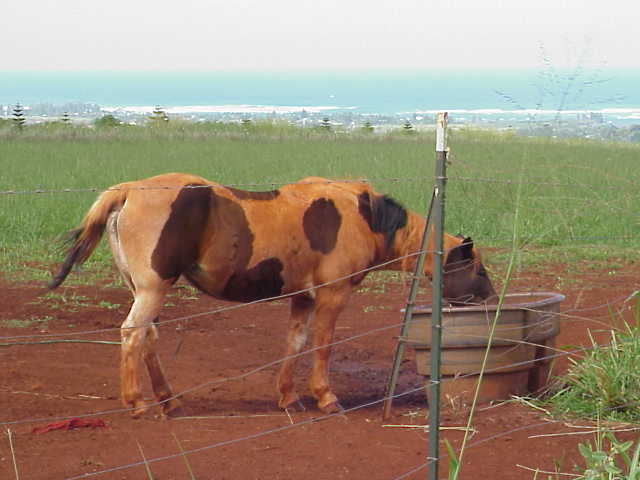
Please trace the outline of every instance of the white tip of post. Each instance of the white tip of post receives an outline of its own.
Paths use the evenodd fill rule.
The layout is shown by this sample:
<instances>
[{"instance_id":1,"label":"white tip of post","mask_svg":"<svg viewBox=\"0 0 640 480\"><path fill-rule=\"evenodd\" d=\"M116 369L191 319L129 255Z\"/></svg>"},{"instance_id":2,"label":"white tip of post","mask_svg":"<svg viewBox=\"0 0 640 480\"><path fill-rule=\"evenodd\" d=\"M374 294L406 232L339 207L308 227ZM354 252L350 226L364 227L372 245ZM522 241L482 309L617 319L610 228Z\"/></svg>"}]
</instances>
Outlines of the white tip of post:
<instances>
[{"instance_id":1,"label":"white tip of post","mask_svg":"<svg viewBox=\"0 0 640 480\"><path fill-rule=\"evenodd\" d=\"M437 114L436 131L436 152L447 152L446 143L446 131L448 119L448 112L440 112Z\"/></svg>"}]
</instances>

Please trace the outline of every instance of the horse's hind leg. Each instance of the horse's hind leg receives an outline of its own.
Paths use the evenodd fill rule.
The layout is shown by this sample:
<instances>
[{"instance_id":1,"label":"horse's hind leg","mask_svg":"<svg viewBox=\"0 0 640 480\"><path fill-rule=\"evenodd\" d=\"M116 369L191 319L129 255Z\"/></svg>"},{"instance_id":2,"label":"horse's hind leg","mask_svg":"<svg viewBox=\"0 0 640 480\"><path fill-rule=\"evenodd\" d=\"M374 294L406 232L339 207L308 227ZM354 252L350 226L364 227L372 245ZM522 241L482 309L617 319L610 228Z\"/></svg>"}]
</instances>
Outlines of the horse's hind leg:
<instances>
[{"instance_id":1,"label":"horse's hind leg","mask_svg":"<svg viewBox=\"0 0 640 480\"><path fill-rule=\"evenodd\" d=\"M160 360L156 352L156 343L158 339L157 326L151 325L146 335L143 350L143 357L147 367L151 381L154 394L156 401L162 404L162 411L164 415L171 417L180 416L182 412L179 401L173 397L173 393L164 373Z\"/></svg>"},{"instance_id":2,"label":"horse's hind leg","mask_svg":"<svg viewBox=\"0 0 640 480\"><path fill-rule=\"evenodd\" d=\"M296 360L295 355L299 353L306 343L309 319L314 307L314 302L310 297L303 295L299 295L292 298L291 303L291 313L289 330L287 336L287 341L286 358L282 364L278 377L277 384L280 395L279 406L284 409L298 401L298 396L294 389L293 373Z\"/></svg>"},{"instance_id":3,"label":"horse's hind leg","mask_svg":"<svg viewBox=\"0 0 640 480\"><path fill-rule=\"evenodd\" d=\"M121 334L122 340L121 363L121 384L122 398L125 405L133 408L132 416L138 416L145 412L147 407L142 397L139 369L141 355L144 360L151 379L154 395L157 401L162 403L163 413L171 416L179 413L179 402L175 399L170 399L173 395L156 352L156 344L158 337L157 328L151 323L156 320L170 282L157 278L154 273L148 272L145 267L134 269L138 273L136 282L132 276L128 257L125 253L118 230L119 216L120 212L116 211L111 214L107 223L108 238L116 265L122 277L134 296L134 303L127 318L122 326ZM144 287L135 286L140 282ZM148 273L141 275L140 271Z\"/></svg>"},{"instance_id":4,"label":"horse's hind leg","mask_svg":"<svg viewBox=\"0 0 640 480\"><path fill-rule=\"evenodd\" d=\"M152 364L149 368L154 386L154 390L157 388L170 397L170 390L156 356L154 345L157 334L153 329L152 321L157 317L166 293L166 288L152 289L143 289L137 288L135 295L135 300L127 318L121 326L121 386L122 400L126 406L133 408L132 416L136 417L142 414L148 409L142 395L140 376L140 365L143 355L147 364Z\"/></svg>"}]
</instances>

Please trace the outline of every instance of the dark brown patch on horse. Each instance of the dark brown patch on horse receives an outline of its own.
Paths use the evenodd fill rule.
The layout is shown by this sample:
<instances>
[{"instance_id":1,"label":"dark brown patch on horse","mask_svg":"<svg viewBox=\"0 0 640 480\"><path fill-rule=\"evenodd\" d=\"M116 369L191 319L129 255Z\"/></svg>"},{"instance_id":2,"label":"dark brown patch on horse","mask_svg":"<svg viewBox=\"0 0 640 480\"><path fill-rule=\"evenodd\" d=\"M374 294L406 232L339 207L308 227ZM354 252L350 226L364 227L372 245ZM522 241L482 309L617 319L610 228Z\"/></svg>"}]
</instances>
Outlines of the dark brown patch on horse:
<instances>
[{"instance_id":1,"label":"dark brown patch on horse","mask_svg":"<svg viewBox=\"0 0 640 480\"><path fill-rule=\"evenodd\" d=\"M192 184L183 187L171 206L171 212L162 230L151 259L152 268L156 271L161 278L166 279L177 278L190 266L196 261L199 253L199 245L206 227L214 195L210 186Z\"/></svg>"},{"instance_id":2,"label":"dark brown patch on horse","mask_svg":"<svg viewBox=\"0 0 640 480\"><path fill-rule=\"evenodd\" d=\"M214 208L216 221L225 226L228 234L219 240L219 247L225 251L234 268L238 270L245 270L253 254L253 244L255 236L250 226L244 210L241 204L222 196L215 196Z\"/></svg>"},{"instance_id":3,"label":"dark brown patch on horse","mask_svg":"<svg viewBox=\"0 0 640 480\"><path fill-rule=\"evenodd\" d=\"M279 190L267 191L248 191L234 188L230 187L226 187L237 199L242 200L252 200L267 201L272 200L279 196L280 194Z\"/></svg>"},{"instance_id":4,"label":"dark brown patch on horse","mask_svg":"<svg viewBox=\"0 0 640 480\"><path fill-rule=\"evenodd\" d=\"M393 243L396 231L406 226L407 222L407 212L400 204L393 199L387 196L370 195L369 192L363 192L358 197L358 204L359 212L374 233L383 233L385 240L385 248L389 248Z\"/></svg>"},{"instance_id":5,"label":"dark brown patch on horse","mask_svg":"<svg viewBox=\"0 0 640 480\"><path fill-rule=\"evenodd\" d=\"M303 226L305 234L310 243L312 250L319 251L325 254L330 253L335 247L339 230L342 222L342 218L332 199L321 198L314 201L306 210L303 217Z\"/></svg>"},{"instance_id":6,"label":"dark brown patch on horse","mask_svg":"<svg viewBox=\"0 0 640 480\"><path fill-rule=\"evenodd\" d=\"M280 295L284 284L281 273L284 267L280 259L274 257L262 261L252 268L234 273L228 281L224 289L223 294L224 298L234 301L247 302L263 299Z\"/></svg>"},{"instance_id":7,"label":"dark brown patch on horse","mask_svg":"<svg viewBox=\"0 0 640 480\"><path fill-rule=\"evenodd\" d=\"M215 263L219 261L228 266L235 272L245 272L253 254L253 244L255 236L246 217L245 212L240 203L222 196L212 193L210 203L209 225L215 231L222 229L222 231L217 233L215 243L218 255L217 259L209 259ZM218 298L225 298L223 292L227 280L210 275L197 263L192 263L182 272L185 278L201 291Z\"/></svg>"}]
</instances>

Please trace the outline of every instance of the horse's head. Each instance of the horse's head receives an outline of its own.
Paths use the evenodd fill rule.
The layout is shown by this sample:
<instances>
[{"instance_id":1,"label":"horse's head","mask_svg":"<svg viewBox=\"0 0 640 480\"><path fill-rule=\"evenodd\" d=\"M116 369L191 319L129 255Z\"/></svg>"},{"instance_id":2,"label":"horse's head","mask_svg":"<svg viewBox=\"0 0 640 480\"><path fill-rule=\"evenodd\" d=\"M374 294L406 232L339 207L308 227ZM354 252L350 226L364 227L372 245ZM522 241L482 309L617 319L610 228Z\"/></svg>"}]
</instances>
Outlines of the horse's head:
<instances>
[{"instance_id":1,"label":"horse's head","mask_svg":"<svg viewBox=\"0 0 640 480\"><path fill-rule=\"evenodd\" d=\"M462 306L481 303L496 294L487 272L474 248L472 239L463 237L460 244L451 249L447 255L444 267L443 294L444 300L455 306Z\"/></svg>"}]
</instances>

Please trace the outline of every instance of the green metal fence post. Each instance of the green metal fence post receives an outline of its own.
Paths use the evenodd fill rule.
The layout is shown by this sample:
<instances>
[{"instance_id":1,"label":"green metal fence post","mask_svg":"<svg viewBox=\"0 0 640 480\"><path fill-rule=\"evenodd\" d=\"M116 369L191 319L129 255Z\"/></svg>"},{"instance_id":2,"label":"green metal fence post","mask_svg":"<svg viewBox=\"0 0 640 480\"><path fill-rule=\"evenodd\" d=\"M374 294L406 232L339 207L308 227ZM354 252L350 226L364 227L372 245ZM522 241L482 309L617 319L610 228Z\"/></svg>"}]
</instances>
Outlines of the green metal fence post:
<instances>
[{"instance_id":1,"label":"green metal fence post","mask_svg":"<svg viewBox=\"0 0 640 480\"><path fill-rule=\"evenodd\" d=\"M445 194L447 150L446 133L448 116L446 112L438 114L436 129L436 154L433 222L434 226L433 276L432 287L432 335L430 356L431 360L431 390L429 411L428 480L438 480L439 456L440 391L440 371L442 327L441 329L442 310L444 243Z\"/></svg>"}]
</instances>

